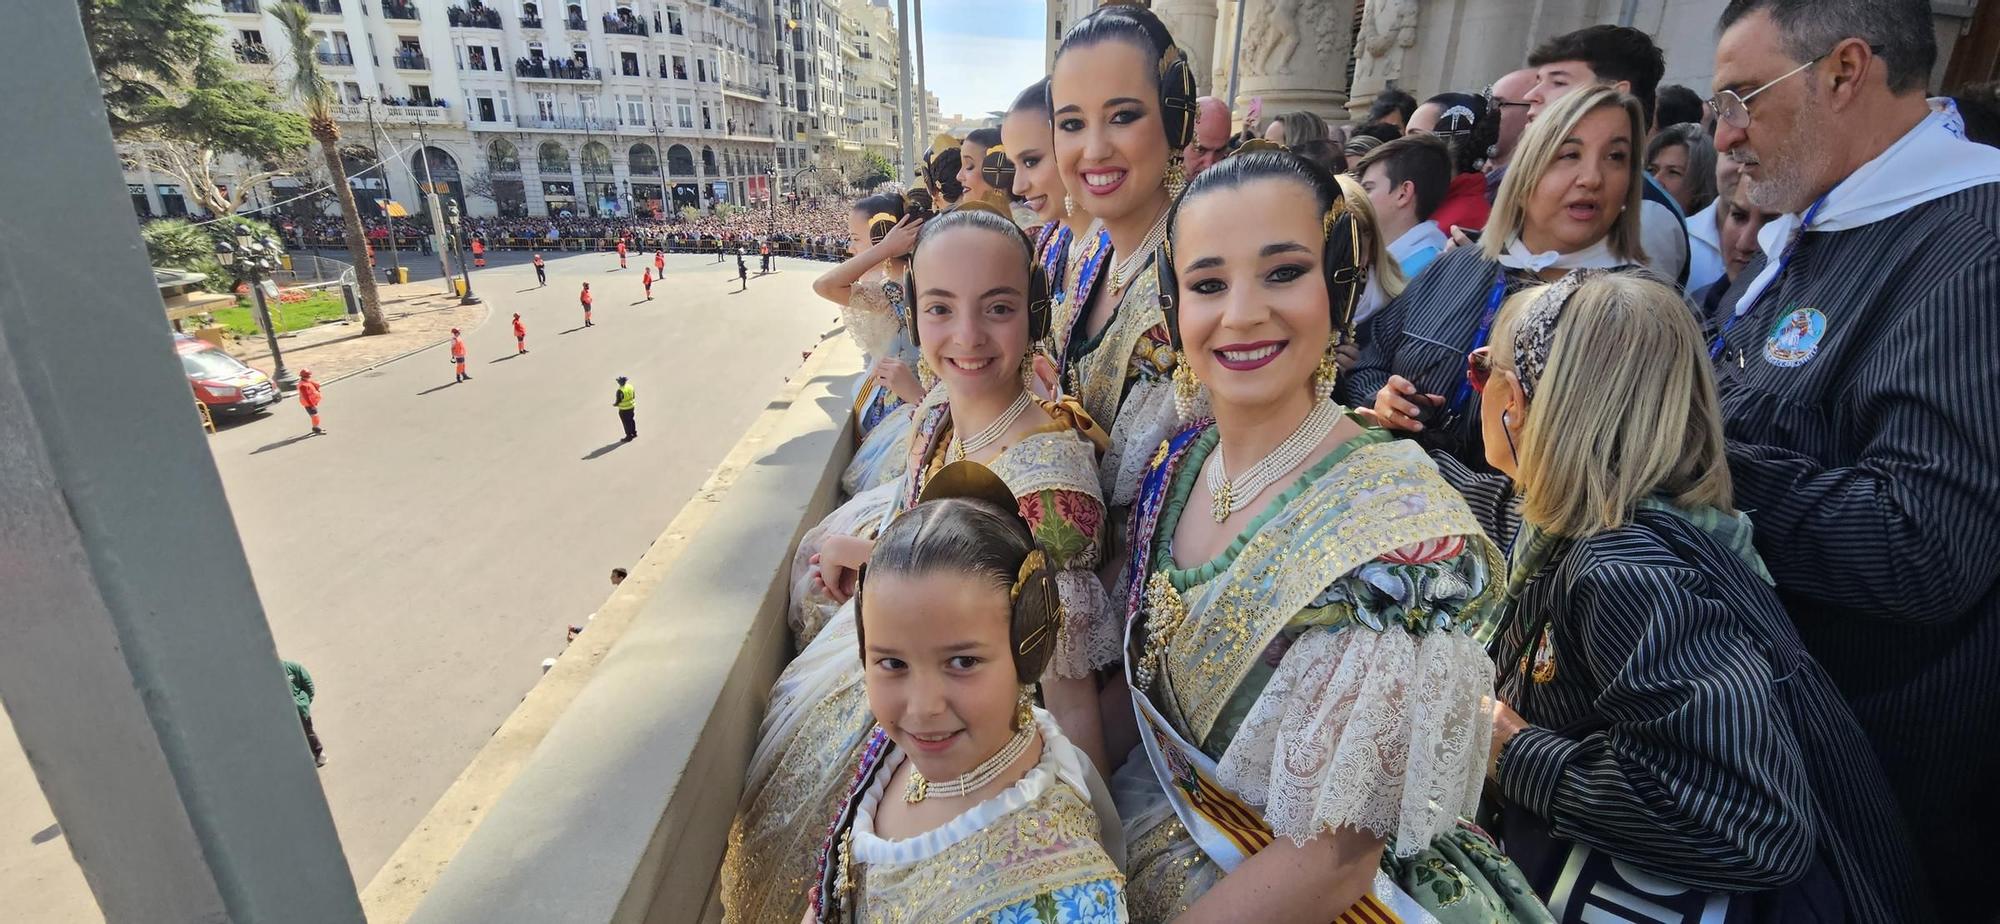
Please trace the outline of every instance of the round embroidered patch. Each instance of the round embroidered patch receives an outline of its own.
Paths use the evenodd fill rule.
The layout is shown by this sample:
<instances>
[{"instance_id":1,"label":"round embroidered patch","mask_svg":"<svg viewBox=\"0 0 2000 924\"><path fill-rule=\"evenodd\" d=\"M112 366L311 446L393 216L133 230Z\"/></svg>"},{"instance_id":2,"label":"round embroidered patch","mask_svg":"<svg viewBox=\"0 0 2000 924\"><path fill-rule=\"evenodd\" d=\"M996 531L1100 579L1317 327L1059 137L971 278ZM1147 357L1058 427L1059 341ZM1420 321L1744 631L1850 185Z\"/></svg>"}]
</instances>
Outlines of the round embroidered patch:
<instances>
[{"instance_id":1,"label":"round embroidered patch","mask_svg":"<svg viewBox=\"0 0 2000 924\"><path fill-rule=\"evenodd\" d=\"M1816 352L1826 332L1827 320L1819 310L1808 308L1796 308L1779 319L1767 339L1764 351L1767 362L1775 366L1786 368L1796 367L1808 361Z\"/></svg>"}]
</instances>

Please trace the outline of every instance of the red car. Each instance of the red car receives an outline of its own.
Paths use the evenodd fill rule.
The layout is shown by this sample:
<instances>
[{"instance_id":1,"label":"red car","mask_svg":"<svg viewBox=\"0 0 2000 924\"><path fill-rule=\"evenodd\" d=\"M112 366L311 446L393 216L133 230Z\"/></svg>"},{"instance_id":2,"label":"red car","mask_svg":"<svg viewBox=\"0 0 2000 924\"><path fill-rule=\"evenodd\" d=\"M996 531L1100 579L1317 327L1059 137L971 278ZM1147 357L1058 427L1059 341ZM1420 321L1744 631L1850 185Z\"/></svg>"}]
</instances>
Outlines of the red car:
<instances>
[{"instance_id":1,"label":"red car","mask_svg":"<svg viewBox=\"0 0 2000 924\"><path fill-rule=\"evenodd\" d=\"M257 413L278 401L280 396L269 377L208 343L184 334L175 334L175 348L196 397L215 415L245 415Z\"/></svg>"}]
</instances>

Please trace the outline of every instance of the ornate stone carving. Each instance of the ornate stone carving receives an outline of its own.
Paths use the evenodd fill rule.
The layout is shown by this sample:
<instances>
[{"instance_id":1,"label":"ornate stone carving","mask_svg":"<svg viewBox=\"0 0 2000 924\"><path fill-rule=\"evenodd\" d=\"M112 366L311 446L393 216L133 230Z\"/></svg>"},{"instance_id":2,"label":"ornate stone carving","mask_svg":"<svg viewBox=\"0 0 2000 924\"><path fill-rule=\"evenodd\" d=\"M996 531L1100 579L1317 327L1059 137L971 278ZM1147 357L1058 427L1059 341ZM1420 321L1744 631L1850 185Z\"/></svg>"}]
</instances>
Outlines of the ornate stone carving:
<instances>
[{"instance_id":1,"label":"ornate stone carving","mask_svg":"<svg viewBox=\"0 0 2000 924\"><path fill-rule=\"evenodd\" d=\"M1403 76L1404 62L1407 51L1416 44L1419 7L1417 0L1368 0L1357 41L1353 90L1356 98L1364 94L1372 95Z\"/></svg>"},{"instance_id":2,"label":"ornate stone carving","mask_svg":"<svg viewBox=\"0 0 2000 924\"><path fill-rule=\"evenodd\" d=\"M1239 110L1253 95L1264 98L1264 113L1270 115L1307 108L1329 118L1338 118L1346 95L1345 69L1349 53L1348 24L1352 22L1354 0L1269 0L1246 3L1241 63L1241 89L1238 96ZM1226 86L1229 43L1232 38L1234 0L1223 0L1223 17L1217 31L1217 89Z\"/></svg>"},{"instance_id":3,"label":"ornate stone carving","mask_svg":"<svg viewBox=\"0 0 2000 924\"><path fill-rule=\"evenodd\" d=\"M1155 0L1152 9L1167 27L1175 41L1188 56L1191 72L1196 78L1198 91L1205 95L1212 92L1211 70L1216 43L1218 8L1216 0Z\"/></svg>"}]
</instances>

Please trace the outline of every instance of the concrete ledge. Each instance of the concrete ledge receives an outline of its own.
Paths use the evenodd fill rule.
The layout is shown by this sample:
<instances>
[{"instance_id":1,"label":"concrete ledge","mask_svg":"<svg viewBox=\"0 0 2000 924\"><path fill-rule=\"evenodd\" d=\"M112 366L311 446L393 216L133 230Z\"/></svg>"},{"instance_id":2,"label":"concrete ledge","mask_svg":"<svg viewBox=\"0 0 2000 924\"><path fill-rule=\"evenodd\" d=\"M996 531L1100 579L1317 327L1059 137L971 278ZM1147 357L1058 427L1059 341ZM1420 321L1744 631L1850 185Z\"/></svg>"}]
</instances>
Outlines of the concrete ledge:
<instances>
[{"instance_id":1,"label":"concrete ledge","mask_svg":"<svg viewBox=\"0 0 2000 924\"><path fill-rule=\"evenodd\" d=\"M420 924L693 921L713 918L719 864L768 691L788 652L786 570L798 537L834 505L847 452L848 385L859 368L858 352L844 337L824 342L793 380L799 389L757 445L738 449L752 455L650 592L617 593L612 604L631 606L630 622L565 709L550 700L560 715L482 821L477 821L479 790L447 793L446 802L466 797L449 816L428 818L415 839L436 836L422 856L408 843L370 889L372 921L404 920L400 907L420 901L406 919ZM482 788L489 793L503 785L509 763L519 766L522 740L497 753ZM607 626L603 610L579 643ZM426 896L416 885L443 864ZM478 824L451 857L452 842L472 823ZM489 759L484 751L461 783Z\"/></svg>"}]
</instances>

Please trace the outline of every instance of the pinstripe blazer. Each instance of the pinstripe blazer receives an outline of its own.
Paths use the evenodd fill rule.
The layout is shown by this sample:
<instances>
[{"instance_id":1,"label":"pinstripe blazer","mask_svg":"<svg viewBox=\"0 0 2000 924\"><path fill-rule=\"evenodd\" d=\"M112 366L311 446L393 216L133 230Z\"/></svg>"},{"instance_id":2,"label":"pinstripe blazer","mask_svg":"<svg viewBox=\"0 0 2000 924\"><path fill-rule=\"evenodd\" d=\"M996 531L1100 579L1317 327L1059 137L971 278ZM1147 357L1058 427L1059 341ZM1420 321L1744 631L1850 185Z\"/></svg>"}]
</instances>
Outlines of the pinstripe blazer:
<instances>
[{"instance_id":1,"label":"pinstripe blazer","mask_svg":"<svg viewBox=\"0 0 2000 924\"><path fill-rule=\"evenodd\" d=\"M1841 688L1871 739L1912 824L1940 913L1948 920L1994 920L1994 898L1969 884L1991 879L1986 847L2000 824L2000 803L1992 789L2000 774L2000 588L2000 183L1954 193L1859 229L1804 235L1773 287L1728 332L1718 371L1737 501L1756 521L1757 545L1808 648ZM1725 318L1761 265L1752 265L1723 302ZM1792 319L1804 313L1803 337Z\"/></svg>"},{"instance_id":2,"label":"pinstripe blazer","mask_svg":"<svg viewBox=\"0 0 2000 924\"><path fill-rule=\"evenodd\" d=\"M1832 872L1850 920L1889 922L1928 920L1904 824L1864 734L1831 681L1805 651L1772 589L1724 544L1674 513L1642 508L1626 526L1567 544L1522 588L1514 622L1504 628L1495 649L1503 662L1523 652L1530 665L1501 663L1502 695L1532 726L1507 743L1496 774L1506 807L1499 830L1505 842L1509 818L1530 811L1558 838L1589 845L1659 876L1710 890L1751 893L1793 884L1819 866ZM1498 542L1511 541L1520 519L1503 477L1474 474L1450 459L1438 462ZM1546 897L1561 870L1523 868ZM1527 627L1544 618L1548 632L1531 648Z\"/></svg>"}]
</instances>

